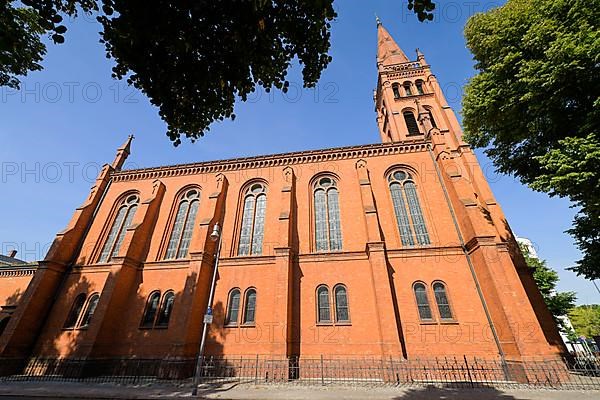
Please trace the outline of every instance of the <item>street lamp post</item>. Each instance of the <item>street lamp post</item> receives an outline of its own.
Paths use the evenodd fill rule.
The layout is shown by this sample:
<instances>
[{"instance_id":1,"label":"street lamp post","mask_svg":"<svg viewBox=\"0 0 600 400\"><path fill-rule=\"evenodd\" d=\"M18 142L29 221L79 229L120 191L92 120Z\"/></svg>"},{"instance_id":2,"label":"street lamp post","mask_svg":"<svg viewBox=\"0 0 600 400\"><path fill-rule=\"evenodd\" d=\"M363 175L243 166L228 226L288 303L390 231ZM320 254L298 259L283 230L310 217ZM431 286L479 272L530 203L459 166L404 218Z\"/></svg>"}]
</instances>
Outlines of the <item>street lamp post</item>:
<instances>
[{"instance_id":1,"label":"street lamp post","mask_svg":"<svg viewBox=\"0 0 600 400\"><path fill-rule=\"evenodd\" d=\"M221 230L217 221L214 226L210 236L211 240L217 242L217 250L215 257L213 272L206 312L204 316L201 342L195 369L193 385L192 396L197 396L199 381L204 355L204 351L208 327L212 322L212 305L216 281L219 260L222 242Z\"/></svg>"}]
</instances>

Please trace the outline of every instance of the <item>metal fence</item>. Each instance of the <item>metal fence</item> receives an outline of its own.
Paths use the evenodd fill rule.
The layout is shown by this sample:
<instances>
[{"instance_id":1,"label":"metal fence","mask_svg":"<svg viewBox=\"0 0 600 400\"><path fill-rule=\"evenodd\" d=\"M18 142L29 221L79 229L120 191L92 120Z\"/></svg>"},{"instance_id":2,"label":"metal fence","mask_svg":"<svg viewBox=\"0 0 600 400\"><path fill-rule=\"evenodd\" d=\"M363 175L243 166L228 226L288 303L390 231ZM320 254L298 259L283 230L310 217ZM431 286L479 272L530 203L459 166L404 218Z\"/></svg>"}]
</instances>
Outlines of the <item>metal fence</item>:
<instances>
[{"instance_id":1,"label":"metal fence","mask_svg":"<svg viewBox=\"0 0 600 400\"><path fill-rule=\"evenodd\" d=\"M509 361L497 359L485 359L462 356L427 359L370 358L362 357L290 357L246 356L206 356L202 361L200 371L200 383L211 384L236 383L267 384L278 383L320 385L345 384L363 385L367 384L404 386L411 385L438 385L446 387L533 387L563 389L600 389L600 357L589 356L567 359ZM126 384L135 384L145 382L155 382L191 385L196 363L196 359L75 359L33 358L28 360L10 359L0 359L0 381L32 381L111 382Z\"/></svg>"}]
</instances>

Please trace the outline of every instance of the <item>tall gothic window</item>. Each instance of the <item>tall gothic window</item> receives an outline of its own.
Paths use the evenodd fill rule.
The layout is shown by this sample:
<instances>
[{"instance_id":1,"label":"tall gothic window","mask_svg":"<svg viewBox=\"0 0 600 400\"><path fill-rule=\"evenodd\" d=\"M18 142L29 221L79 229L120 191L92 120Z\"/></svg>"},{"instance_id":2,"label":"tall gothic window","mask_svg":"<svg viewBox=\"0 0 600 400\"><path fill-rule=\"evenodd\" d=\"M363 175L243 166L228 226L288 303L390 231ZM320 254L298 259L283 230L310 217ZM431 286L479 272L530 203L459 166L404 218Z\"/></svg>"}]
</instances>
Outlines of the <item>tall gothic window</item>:
<instances>
[{"instance_id":1,"label":"tall gothic window","mask_svg":"<svg viewBox=\"0 0 600 400\"><path fill-rule=\"evenodd\" d=\"M419 282L414 284L413 288L417 305L419 317L422 320L431 320L433 319L431 310L429 302L425 285Z\"/></svg>"},{"instance_id":2,"label":"tall gothic window","mask_svg":"<svg viewBox=\"0 0 600 400\"><path fill-rule=\"evenodd\" d=\"M404 86L404 89L407 96L411 96L413 94L411 86L412 86L410 82L405 82L403 86Z\"/></svg>"},{"instance_id":3,"label":"tall gothic window","mask_svg":"<svg viewBox=\"0 0 600 400\"><path fill-rule=\"evenodd\" d=\"M84 293L80 293L75 299L63 326L63 329L70 329L75 328L77 322L85 304L86 299L86 295Z\"/></svg>"},{"instance_id":4,"label":"tall gothic window","mask_svg":"<svg viewBox=\"0 0 600 400\"><path fill-rule=\"evenodd\" d=\"M448 298L444 284L440 282L433 283L433 289L435 298L440 316L441 319L447 319L451 320L453 317L448 299Z\"/></svg>"},{"instance_id":5,"label":"tall gothic window","mask_svg":"<svg viewBox=\"0 0 600 400\"><path fill-rule=\"evenodd\" d=\"M90 324L98 303L100 297L97 293L92 295L88 301L87 307L79 326L81 328L87 328Z\"/></svg>"},{"instance_id":6,"label":"tall gothic window","mask_svg":"<svg viewBox=\"0 0 600 400\"><path fill-rule=\"evenodd\" d=\"M141 324L141 327L148 328L152 328L158 311L160 300L160 291L153 291L149 296L147 300Z\"/></svg>"},{"instance_id":7,"label":"tall gothic window","mask_svg":"<svg viewBox=\"0 0 600 400\"><path fill-rule=\"evenodd\" d=\"M421 135L417 122L414 115L412 111L405 111L404 110L403 115L408 131L408 135Z\"/></svg>"},{"instance_id":8,"label":"tall gothic window","mask_svg":"<svg viewBox=\"0 0 600 400\"><path fill-rule=\"evenodd\" d=\"M430 244L430 240L417 194L416 186L410 173L403 170L395 170L388 177L391 195L395 212L402 245L405 246L411 246L415 245L415 240L420 245L426 245Z\"/></svg>"},{"instance_id":9,"label":"tall gothic window","mask_svg":"<svg viewBox=\"0 0 600 400\"><path fill-rule=\"evenodd\" d=\"M321 177L316 183L314 189L314 206L316 251L334 251L342 249L342 239L341 230L338 192L335 179L329 177Z\"/></svg>"},{"instance_id":10,"label":"tall gothic window","mask_svg":"<svg viewBox=\"0 0 600 400\"><path fill-rule=\"evenodd\" d=\"M238 321L238 317L240 306L240 289L235 289L230 292L227 311L226 320L226 325L237 325Z\"/></svg>"},{"instance_id":11,"label":"tall gothic window","mask_svg":"<svg viewBox=\"0 0 600 400\"><path fill-rule=\"evenodd\" d=\"M238 250L238 255L258 255L262 254L266 205L266 189L264 185L260 183L254 183L246 191L244 195L243 213L240 234Z\"/></svg>"},{"instance_id":12,"label":"tall gothic window","mask_svg":"<svg viewBox=\"0 0 600 400\"><path fill-rule=\"evenodd\" d=\"M317 288L317 322L331 322L330 306L329 295L329 291L327 287L322 285Z\"/></svg>"},{"instance_id":13,"label":"tall gothic window","mask_svg":"<svg viewBox=\"0 0 600 400\"><path fill-rule=\"evenodd\" d=\"M244 311L244 324L253 324L255 321L256 297L256 289L248 289L245 296Z\"/></svg>"},{"instance_id":14,"label":"tall gothic window","mask_svg":"<svg viewBox=\"0 0 600 400\"><path fill-rule=\"evenodd\" d=\"M392 83L392 88L393 94L395 99L399 99L401 97L400 92L400 91L398 83L394 83L393 85Z\"/></svg>"},{"instance_id":15,"label":"tall gothic window","mask_svg":"<svg viewBox=\"0 0 600 400\"><path fill-rule=\"evenodd\" d=\"M437 126L432 112L430 108L429 107L425 107L426 110L430 118L431 123L434 128L437 128Z\"/></svg>"},{"instance_id":16,"label":"tall gothic window","mask_svg":"<svg viewBox=\"0 0 600 400\"><path fill-rule=\"evenodd\" d=\"M176 259L183 258L187 256L195 221L199 206L200 198L200 191L195 188L186 191L181 197L179 201L178 208L173 225L165 256L165 259Z\"/></svg>"},{"instance_id":17,"label":"tall gothic window","mask_svg":"<svg viewBox=\"0 0 600 400\"><path fill-rule=\"evenodd\" d=\"M334 290L335 302L336 322L347 322L350 320L349 315L349 311L347 295L347 290L345 286L340 284L335 287Z\"/></svg>"},{"instance_id":18,"label":"tall gothic window","mask_svg":"<svg viewBox=\"0 0 600 400\"><path fill-rule=\"evenodd\" d=\"M125 236L127 228L130 226L132 222L139 203L139 197L135 193L124 198L119 206L118 210L106 240L98 262L105 263L110 261L113 257L117 256Z\"/></svg>"}]
</instances>

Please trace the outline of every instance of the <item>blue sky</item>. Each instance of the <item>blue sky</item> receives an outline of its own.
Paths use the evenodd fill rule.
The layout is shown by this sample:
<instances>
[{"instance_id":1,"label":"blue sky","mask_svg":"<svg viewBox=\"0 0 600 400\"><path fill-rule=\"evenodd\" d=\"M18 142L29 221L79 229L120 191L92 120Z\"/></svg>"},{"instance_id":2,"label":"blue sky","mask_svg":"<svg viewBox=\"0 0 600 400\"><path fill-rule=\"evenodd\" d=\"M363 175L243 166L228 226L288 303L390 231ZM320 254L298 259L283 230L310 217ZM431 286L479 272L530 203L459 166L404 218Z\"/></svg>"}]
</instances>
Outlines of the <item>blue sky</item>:
<instances>
[{"instance_id":1,"label":"blue sky","mask_svg":"<svg viewBox=\"0 0 600 400\"><path fill-rule=\"evenodd\" d=\"M433 68L450 104L456 112L460 111L461 88L474 73L472 57L464 45L463 28L468 15L496 6L500 2L453 2L439 1L434 22L422 24L406 9L406 2L398 0L336 1L339 18L333 25L331 56L333 61L323 75L317 89L302 90L300 69L295 65L290 72L291 89L287 96L277 91L269 94L261 90L248 102L236 105L236 120L215 124L206 136L194 144L186 141L176 149L171 145L157 111L138 91L110 78L112 62L106 59L102 45L98 43L98 27L92 17L80 18L70 23L64 46L49 45L43 71L32 73L24 79L20 92L0 87L0 188L0 252L5 253L15 246L23 259L42 259L56 233L65 227L75 209L85 199L101 165L112 160L116 150L130 133L137 135L126 168L143 167L379 142L372 97L376 81L375 55L376 41L375 12L379 15L384 24L410 58L414 58L414 48L419 47ZM544 194L533 192L510 177L495 174L493 166L480 150L476 152L495 194L503 208L515 233L530 238L535 244L540 256L559 272L561 279L559 290L577 290L580 303L598 303L600 299L591 283L564 269L580 257L571 237L563 232L569 228L574 213L566 200L550 199Z\"/></svg>"}]
</instances>

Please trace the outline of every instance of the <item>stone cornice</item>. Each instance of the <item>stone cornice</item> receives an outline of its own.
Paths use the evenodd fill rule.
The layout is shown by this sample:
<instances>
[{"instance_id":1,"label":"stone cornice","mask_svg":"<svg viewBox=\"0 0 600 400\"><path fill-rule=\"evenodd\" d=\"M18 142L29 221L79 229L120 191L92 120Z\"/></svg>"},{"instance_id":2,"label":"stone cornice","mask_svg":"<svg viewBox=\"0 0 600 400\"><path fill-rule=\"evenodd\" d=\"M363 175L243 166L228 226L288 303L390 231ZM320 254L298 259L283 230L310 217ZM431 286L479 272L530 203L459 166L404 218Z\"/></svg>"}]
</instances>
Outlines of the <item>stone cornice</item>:
<instances>
[{"instance_id":1,"label":"stone cornice","mask_svg":"<svg viewBox=\"0 0 600 400\"><path fill-rule=\"evenodd\" d=\"M32 276L37 269L38 265L36 264L22 264L20 265L4 266L0 266L0 277L13 277Z\"/></svg>"},{"instance_id":2,"label":"stone cornice","mask_svg":"<svg viewBox=\"0 0 600 400\"><path fill-rule=\"evenodd\" d=\"M114 172L112 175L114 182L154 179L176 176L193 175L261 168L282 167L290 165L333 161L347 159L354 159L426 151L426 141L422 138L393 143L384 143L314 150L231 159L184 164Z\"/></svg>"}]
</instances>

